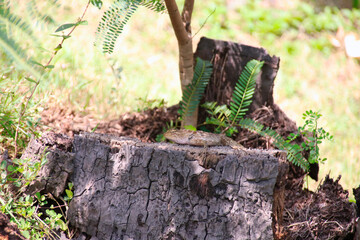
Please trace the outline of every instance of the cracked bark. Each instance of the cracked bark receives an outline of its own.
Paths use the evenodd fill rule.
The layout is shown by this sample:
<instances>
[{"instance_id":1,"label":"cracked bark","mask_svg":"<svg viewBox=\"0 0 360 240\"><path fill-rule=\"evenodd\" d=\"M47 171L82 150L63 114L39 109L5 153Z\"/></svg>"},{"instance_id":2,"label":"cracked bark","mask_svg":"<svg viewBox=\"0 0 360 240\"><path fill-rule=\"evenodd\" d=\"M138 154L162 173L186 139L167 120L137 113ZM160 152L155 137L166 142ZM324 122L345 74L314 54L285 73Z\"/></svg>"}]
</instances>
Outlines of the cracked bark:
<instances>
[{"instance_id":1,"label":"cracked bark","mask_svg":"<svg viewBox=\"0 0 360 240\"><path fill-rule=\"evenodd\" d=\"M278 159L273 152L266 152L258 150L250 150L246 153L237 151L228 147L212 147L205 150L201 147L183 146L165 143L143 143L134 139L110 137L96 134L82 134L74 137L72 158L73 168L70 179L62 179L73 181L75 189L74 197L69 206L68 214L71 225L85 235L103 239L273 239L272 220L273 191L278 173Z\"/></svg>"},{"instance_id":2,"label":"cracked bark","mask_svg":"<svg viewBox=\"0 0 360 240\"><path fill-rule=\"evenodd\" d=\"M55 143L61 138L52 138L52 143L46 138L32 141L24 155L28 157L36 156L43 151L49 152L49 156L56 155L59 157L48 159L46 171L42 171L43 180L36 183L28 189L45 192L54 191L60 194L65 190L67 180L74 183L74 197L69 206L68 213L70 224L82 234L77 239L92 237L99 239L273 239L272 216L274 187L279 175L279 151L269 151L251 150L244 152L227 147L212 147L208 148L187 146L165 143L143 143L131 138L120 138L90 133L84 133L72 139L72 147L63 148ZM53 174L57 171L66 173L65 175Z\"/></svg>"}]
</instances>

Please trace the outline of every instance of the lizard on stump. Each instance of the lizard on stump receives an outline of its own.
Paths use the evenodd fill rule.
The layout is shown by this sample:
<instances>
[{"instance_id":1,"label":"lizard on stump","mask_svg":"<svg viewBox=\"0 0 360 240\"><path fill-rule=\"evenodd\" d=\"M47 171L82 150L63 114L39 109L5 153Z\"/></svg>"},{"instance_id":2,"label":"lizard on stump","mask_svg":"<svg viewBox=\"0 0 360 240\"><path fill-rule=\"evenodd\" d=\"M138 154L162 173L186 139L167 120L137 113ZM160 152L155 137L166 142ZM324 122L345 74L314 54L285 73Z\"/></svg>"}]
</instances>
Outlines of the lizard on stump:
<instances>
[{"instance_id":1,"label":"lizard on stump","mask_svg":"<svg viewBox=\"0 0 360 240\"><path fill-rule=\"evenodd\" d=\"M169 140L178 144L190 145L197 146L229 146L234 149L238 149L244 151L247 149L232 139L228 137L223 134L217 134L208 132L200 131L193 131L185 129L178 130L172 129L167 131L164 135L165 138Z\"/></svg>"}]
</instances>

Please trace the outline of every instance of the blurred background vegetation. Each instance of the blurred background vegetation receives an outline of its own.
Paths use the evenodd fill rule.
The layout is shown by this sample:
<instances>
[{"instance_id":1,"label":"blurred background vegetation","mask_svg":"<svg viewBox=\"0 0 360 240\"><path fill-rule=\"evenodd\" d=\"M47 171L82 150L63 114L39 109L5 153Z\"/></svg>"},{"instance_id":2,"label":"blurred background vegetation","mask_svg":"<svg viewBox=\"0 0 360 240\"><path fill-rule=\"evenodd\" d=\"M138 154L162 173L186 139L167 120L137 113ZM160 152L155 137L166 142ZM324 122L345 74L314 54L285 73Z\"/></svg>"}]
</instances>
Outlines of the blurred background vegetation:
<instances>
[{"instance_id":1,"label":"blurred background vegetation","mask_svg":"<svg viewBox=\"0 0 360 240\"><path fill-rule=\"evenodd\" d=\"M310 109L321 112L323 116L321 124L335 137L335 141L324 144L321 154L329 160L320 169L320 179L330 172L332 177L342 174L341 184L348 190L360 184L360 68L359 59L349 57L346 53L344 38L352 34L360 38L360 13L358 1L312 1L264 1L214 0L203 1L197 0L195 4L192 25L195 47L201 36L237 42L264 48L271 54L281 58L280 69L275 84L274 100L298 125L302 124L302 113ZM110 3L105 1L105 6L100 10L91 5L85 16L89 24L79 26L65 43L53 60L54 68L46 78L42 79L31 102L20 126L23 133L21 143L24 148L30 135L35 133L32 128L38 123L40 114L46 108L65 108L96 119L111 120L128 111L135 111L146 107L151 100L165 100L168 106L178 103L181 93L178 69L177 43L167 14L159 14L141 7L129 21L118 41L113 55L105 56L94 46L96 29L103 12ZM12 14L21 17L21 21L26 25L27 32L15 24L11 25L2 19L0 23L7 29L7 33L28 56L45 65L51 57L51 53L61 39L50 35L62 24L76 21L84 11L87 1L11 0L9 4ZM15 62L4 49L0 47L0 150L12 145L16 123L22 107L34 84L31 80L25 78L28 74L23 67ZM0 46L6 46L3 38ZM316 187L318 183L312 183L312 188Z\"/></svg>"}]
</instances>

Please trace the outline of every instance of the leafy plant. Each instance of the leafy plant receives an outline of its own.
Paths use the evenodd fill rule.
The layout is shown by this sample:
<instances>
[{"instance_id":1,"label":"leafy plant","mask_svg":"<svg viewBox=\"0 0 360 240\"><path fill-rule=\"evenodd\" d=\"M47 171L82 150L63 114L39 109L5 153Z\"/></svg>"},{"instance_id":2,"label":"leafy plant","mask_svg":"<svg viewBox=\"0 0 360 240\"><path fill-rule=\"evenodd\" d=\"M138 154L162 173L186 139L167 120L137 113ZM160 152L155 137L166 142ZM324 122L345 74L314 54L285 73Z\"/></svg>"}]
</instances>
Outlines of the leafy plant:
<instances>
[{"instance_id":1,"label":"leafy plant","mask_svg":"<svg viewBox=\"0 0 360 240\"><path fill-rule=\"evenodd\" d=\"M156 0L115 0L109 8L109 9L105 11L98 26L96 34L97 34L97 38L95 42L95 45L101 46L104 53L113 53L116 41L119 36L122 32L124 27L131 17L135 12L139 6L143 6L148 8L157 12L161 12L165 11L165 7L162 1ZM90 2L101 9L102 1L99 0Z\"/></svg>"},{"instance_id":2,"label":"leafy plant","mask_svg":"<svg viewBox=\"0 0 360 240\"><path fill-rule=\"evenodd\" d=\"M23 140L29 139L30 135L35 133L34 130L38 122L34 122L28 115L28 108L32 105L31 100L40 82L48 76L48 71L55 67L51 63L54 57L62 47L65 40L69 38L74 29L81 24L85 24L87 22L82 20L90 3L89 1L82 16L74 23L70 23L64 24L57 28L55 32L60 32L65 30L71 28L68 34L58 35L52 35L61 38L60 42L53 52L50 58L46 64L42 64L30 58L26 50L22 48L17 40L13 36L13 29L19 31L27 37L36 41L37 37L33 32L29 24L23 21L21 17L17 16L11 12L10 2L5 0L0 3L0 48L4 50L6 57L14 63L17 70L23 71L23 76L19 77L19 82L25 80L33 86L26 86L29 90L20 92L16 94L13 90L0 91L0 99L3 106L0 110L0 124L4 130L0 132L0 141L9 143L14 146L14 156L16 157L19 151L19 142L21 147L24 147ZM15 100L20 94L23 95L20 101L15 104ZM4 106L10 106L15 107L10 110ZM40 16L39 18L46 18L46 16ZM35 9L36 4L32 0ZM13 117L17 117L16 121Z\"/></svg>"},{"instance_id":3,"label":"leafy plant","mask_svg":"<svg viewBox=\"0 0 360 240\"><path fill-rule=\"evenodd\" d=\"M233 93L232 101L230 105L230 110L224 105L218 107L216 102L202 104L213 117L206 120L209 125L212 122L220 126L225 124L224 121L227 120L226 129L232 126L244 116L248 110L248 106L251 104L253 95L255 91L257 74L258 75L263 64L264 63L253 59L247 63L239 77ZM179 109L180 119L181 119L192 114L198 106L203 95L212 73L212 66L210 62L204 61L198 58L196 64L192 83L188 85L184 92L179 105Z\"/></svg>"},{"instance_id":4,"label":"leafy plant","mask_svg":"<svg viewBox=\"0 0 360 240\"><path fill-rule=\"evenodd\" d=\"M292 163L297 166L301 167L305 172L309 170L309 161L304 158L302 154L303 149L298 144L292 144L284 139L283 137L274 130L268 127L264 128L263 125L251 119L247 118L246 119L242 119L238 122L238 126L249 130L255 132L264 137L271 138L274 140L273 144L279 149L286 150L287 154L287 159Z\"/></svg>"},{"instance_id":5,"label":"leafy plant","mask_svg":"<svg viewBox=\"0 0 360 240\"><path fill-rule=\"evenodd\" d=\"M221 133L225 132L227 136L230 136L237 131L237 127L244 128L257 133L262 136L272 138L276 147L287 151L287 159L295 165L300 167L306 172L309 168L309 162L302 155L303 148L296 144L290 144L291 141L287 141L275 131L269 128L266 128L261 124L251 119L243 117L248 110L247 106L250 106L255 89L257 76L260 72L263 63L256 60L251 60L246 65L239 78L234 90L233 96L233 100L230 104L230 110L226 105L218 106L216 102L205 103L202 105L210 115L205 121L204 125L210 124L211 125L215 125L215 133ZM194 110L201 99L191 102L190 97L182 96L189 101L188 105L191 105ZM197 85L190 85L188 91L195 93ZM314 126L314 121L309 121L307 126ZM182 117L185 111L179 111Z\"/></svg>"},{"instance_id":6,"label":"leafy plant","mask_svg":"<svg viewBox=\"0 0 360 240\"><path fill-rule=\"evenodd\" d=\"M44 195L39 193L28 195L24 193L24 189L35 179L40 168L45 162L45 153L42 157L41 162L33 162L32 160L16 158L18 152L24 147L31 136L37 136L41 133L36 131L36 127L39 122L37 110L39 104L31 101L38 86L48 75L48 70L54 67L51 63L53 58L62 47L64 42L78 25L86 23L82 19L84 15L74 23L61 25L55 32L61 32L70 28L69 34L53 35L62 39L53 52L46 64L42 64L33 60L23 46L24 43L15 38L14 32L21 32L23 37L37 43L37 37L32 30L32 26L12 12L10 1L0 1L0 47L3 51L0 56L7 59L12 65L2 67L0 74L0 127L0 143L8 149L13 150L9 145L14 147L14 154L15 158L12 162L5 160L0 163L0 210L9 215L12 222L16 223L24 236L28 239L41 239L46 237L52 239L60 239L55 230L67 231L67 225L64 221L65 216L64 211L60 213L54 209L62 210L60 204L56 206L44 207L49 203L49 199L56 201L50 194ZM68 202L72 197L72 190L66 191ZM11 88L2 86L7 84L12 81ZM32 14L36 14L37 10L34 5ZM45 15L38 17L46 19ZM35 5L35 1L30 2Z\"/></svg>"},{"instance_id":7,"label":"leafy plant","mask_svg":"<svg viewBox=\"0 0 360 240\"><path fill-rule=\"evenodd\" d=\"M10 149L10 146L14 146L14 141L16 133L16 129L18 128L20 133L18 139L17 143L21 149L25 147L31 136L39 136L40 133L36 130L40 120L40 117L38 113L39 102L33 102L29 105L28 109L24 114L20 123L18 121L21 112L17 111L18 106L21 106L24 99L22 95L20 95L19 88L18 84L15 83L15 79L12 80L16 85L9 89L6 85L8 80L0 81L0 146L0 152L4 151L6 146L9 150L13 151L15 149Z\"/></svg>"},{"instance_id":8,"label":"leafy plant","mask_svg":"<svg viewBox=\"0 0 360 240\"><path fill-rule=\"evenodd\" d=\"M297 134L291 133L288 138L286 142L291 142L301 135L305 137L305 141L301 145L301 150L309 151L309 155L308 160L311 163L316 163L323 162L327 160L326 158L320 158L320 152L319 145L325 140L333 140L333 136L323 128L318 126L318 119L322 116L319 112L315 112L310 109L303 114L303 118L305 121L304 125L299 127Z\"/></svg>"},{"instance_id":9,"label":"leafy plant","mask_svg":"<svg viewBox=\"0 0 360 240\"><path fill-rule=\"evenodd\" d=\"M52 239L60 239L55 230L69 231L67 225L63 220L65 215L64 213L60 214L55 211L56 208L61 208L59 203L57 207L51 206L49 208L45 206L49 203L49 196L43 195L39 193L32 195L28 195L24 194L24 190L31 182L35 180L40 169L46 162L46 154L42 154L40 162L27 159L14 159L12 164L10 164L5 160L1 161L0 168L1 181L0 184L0 210L4 213L10 215L10 221L16 223L23 235L28 239L41 239L45 237ZM69 189L68 197L72 193Z\"/></svg>"},{"instance_id":10,"label":"leafy plant","mask_svg":"<svg viewBox=\"0 0 360 240\"><path fill-rule=\"evenodd\" d=\"M124 26L137 8L141 5L157 12L163 12L167 9L178 44L179 50L179 69L182 91L185 91L186 87L190 84L193 77L194 63L193 48L191 26L191 19L194 6L195 0L185 0L181 15L175 0L115 0L111 7L104 14L97 31L98 35L98 40L95 42L101 42L103 53L112 53L114 48L115 42L119 35L122 31ZM195 111L190 115L183 119L183 126L190 125L195 125L197 121L197 115Z\"/></svg>"},{"instance_id":11,"label":"leafy plant","mask_svg":"<svg viewBox=\"0 0 360 240\"><path fill-rule=\"evenodd\" d=\"M183 93L182 99L179 104L179 113L182 119L188 116L191 116L197 108L203 95L212 73L212 66L209 61L205 61L197 57L197 61L195 66L193 79L191 83L186 88Z\"/></svg>"},{"instance_id":12,"label":"leafy plant","mask_svg":"<svg viewBox=\"0 0 360 240\"><path fill-rule=\"evenodd\" d=\"M219 133L223 132L224 129L228 129L225 131L226 135L231 136L234 132L238 132L236 128L231 128L229 125L230 121L231 123L230 117L232 113L230 109L225 105L218 106L216 102L206 102L200 106L204 108L205 108L207 113L212 117L207 117L204 124L214 125L215 127L214 131L215 133Z\"/></svg>"},{"instance_id":13,"label":"leafy plant","mask_svg":"<svg viewBox=\"0 0 360 240\"><path fill-rule=\"evenodd\" d=\"M139 105L137 109L137 112L145 111L150 109L157 108L161 108L165 106L166 104L165 100L163 99L147 99L147 94L146 96L142 98L138 98L135 100L137 100Z\"/></svg>"},{"instance_id":14,"label":"leafy plant","mask_svg":"<svg viewBox=\"0 0 360 240\"><path fill-rule=\"evenodd\" d=\"M271 138L275 141L273 143L278 149L287 150L287 159L295 165L300 167L306 172L309 168L309 163L302 155L302 148L296 144L292 144L286 140L274 130L267 127L266 128L261 124L249 118L241 118L237 123L233 124L229 117L231 116L230 111L226 105L218 106L214 103L206 103L201 106L205 107L210 115L206 120L204 124L209 125L207 124L216 125L215 132L219 133L225 131L227 136L231 136L233 133L238 132L237 127L240 127L259 134L260 135L267 138Z\"/></svg>"},{"instance_id":15,"label":"leafy plant","mask_svg":"<svg viewBox=\"0 0 360 240\"><path fill-rule=\"evenodd\" d=\"M236 122L240 120L245 115L248 110L248 106L252 103L252 98L255 91L256 83L256 79L264 63L253 59L247 63L240 76L236 85L235 86L232 99L233 100L230 104L230 108L231 112L230 118L232 121L232 126Z\"/></svg>"}]
</instances>

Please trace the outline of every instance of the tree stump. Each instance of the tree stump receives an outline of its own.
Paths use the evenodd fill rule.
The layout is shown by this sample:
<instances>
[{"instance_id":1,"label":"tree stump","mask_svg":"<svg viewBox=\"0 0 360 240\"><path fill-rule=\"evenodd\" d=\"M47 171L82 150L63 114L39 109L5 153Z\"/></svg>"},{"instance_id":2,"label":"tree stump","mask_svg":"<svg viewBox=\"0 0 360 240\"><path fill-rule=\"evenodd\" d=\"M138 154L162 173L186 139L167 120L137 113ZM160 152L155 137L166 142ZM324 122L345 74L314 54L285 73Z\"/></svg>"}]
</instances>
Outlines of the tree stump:
<instances>
[{"instance_id":1,"label":"tree stump","mask_svg":"<svg viewBox=\"0 0 360 240\"><path fill-rule=\"evenodd\" d=\"M279 68L280 58L275 56L270 56L265 49L250 46L228 41L216 40L204 37L202 37L199 42L196 51L194 55L204 60L212 61L213 65L213 73L206 89L205 95L203 100L206 102L216 101L220 105L225 104L229 106L235 86L241 73L248 61L254 59L265 62L256 81L256 86L254 95L248 113L249 114L255 110L264 106L268 106L272 107L274 105L273 92L274 82ZM200 111L198 115L202 115Z\"/></svg>"},{"instance_id":2,"label":"tree stump","mask_svg":"<svg viewBox=\"0 0 360 240\"><path fill-rule=\"evenodd\" d=\"M73 168L68 179L62 180L74 182L74 197L69 206L68 213L70 224L82 234L100 239L273 239L272 216L274 187L277 180L279 169L279 158L286 156L278 151L248 150L244 152L223 146L206 148L164 143L144 143L132 138L114 137L97 134L84 133L74 137L71 158L64 153L58 155L72 160L70 164ZM34 143L39 144L41 140L34 140L30 143L29 150ZM57 147L50 147L47 151L58 152ZM56 168L56 164L48 162L46 166L52 166ZM60 159L52 158L56 163ZM52 189L47 185L47 189Z\"/></svg>"}]
</instances>

